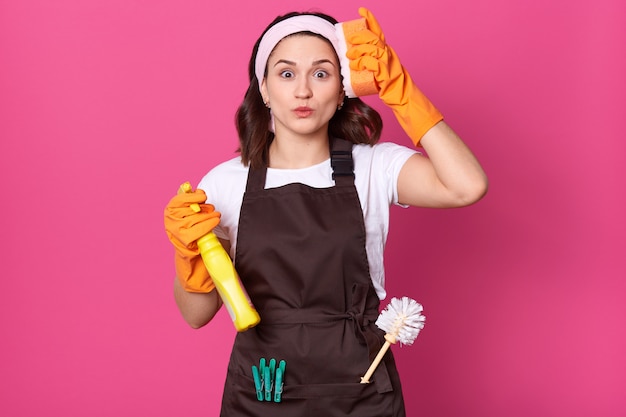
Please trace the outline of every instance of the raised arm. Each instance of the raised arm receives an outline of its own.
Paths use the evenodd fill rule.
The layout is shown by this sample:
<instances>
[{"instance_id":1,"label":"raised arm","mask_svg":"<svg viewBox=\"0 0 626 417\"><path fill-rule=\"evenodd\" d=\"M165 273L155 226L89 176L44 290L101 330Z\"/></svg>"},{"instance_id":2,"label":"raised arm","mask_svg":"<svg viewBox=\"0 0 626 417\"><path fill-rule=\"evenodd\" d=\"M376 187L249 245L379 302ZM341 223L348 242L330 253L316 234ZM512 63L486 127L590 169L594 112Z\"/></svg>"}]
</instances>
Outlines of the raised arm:
<instances>
[{"instance_id":1,"label":"raised arm","mask_svg":"<svg viewBox=\"0 0 626 417\"><path fill-rule=\"evenodd\" d=\"M487 178L480 165L470 150L443 120L443 116L414 83L395 52L387 43L381 27L371 12L364 8L360 8L359 13L367 21L367 28L350 34L349 41L353 45L346 54L350 61L350 68L354 70L367 70L373 73L380 99L391 108L399 123L415 145L423 147L429 157L415 155L408 160L401 171L398 183L399 202L407 205L431 207L457 207L472 204L481 198L487 190Z\"/></svg>"},{"instance_id":2,"label":"raised arm","mask_svg":"<svg viewBox=\"0 0 626 417\"><path fill-rule=\"evenodd\" d=\"M418 154L411 157L405 164L400 173L398 181L398 194L400 203L413 206L442 208L466 206L474 203L483 197L487 191L488 185L487 177L479 163L470 150L450 127L442 120L429 130L428 130L419 143L427 151L428 157Z\"/></svg>"}]
</instances>

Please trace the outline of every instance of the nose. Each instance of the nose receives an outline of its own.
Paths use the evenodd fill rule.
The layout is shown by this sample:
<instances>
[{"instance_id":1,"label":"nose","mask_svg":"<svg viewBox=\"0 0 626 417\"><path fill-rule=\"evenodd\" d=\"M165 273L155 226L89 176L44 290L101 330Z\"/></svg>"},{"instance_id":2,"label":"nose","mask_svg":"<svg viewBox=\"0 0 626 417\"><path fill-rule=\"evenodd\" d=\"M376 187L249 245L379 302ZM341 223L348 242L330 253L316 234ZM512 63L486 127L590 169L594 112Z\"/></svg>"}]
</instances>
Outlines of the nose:
<instances>
[{"instance_id":1,"label":"nose","mask_svg":"<svg viewBox=\"0 0 626 417\"><path fill-rule=\"evenodd\" d=\"M312 92L310 84L310 80L306 77L301 77L298 81L297 86L296 84L295 96L298 98L309 98L312 96Z\"/></svg>"}]
</instances>

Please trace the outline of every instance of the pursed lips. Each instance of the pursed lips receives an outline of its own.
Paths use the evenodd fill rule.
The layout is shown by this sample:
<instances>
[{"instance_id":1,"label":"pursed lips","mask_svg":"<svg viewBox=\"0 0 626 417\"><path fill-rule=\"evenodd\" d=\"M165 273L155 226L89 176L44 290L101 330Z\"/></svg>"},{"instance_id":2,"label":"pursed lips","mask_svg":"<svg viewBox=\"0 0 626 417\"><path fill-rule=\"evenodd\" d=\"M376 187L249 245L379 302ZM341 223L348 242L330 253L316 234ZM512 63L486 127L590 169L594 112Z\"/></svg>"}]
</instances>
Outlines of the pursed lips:
<instances>
[{"instance_id":1,"label":"pursed lips","mask_svg":"<svg viewBox=\"0 0 626 417\"><path fill-rule=\"evenodd\" d=\"M297 116L301 118L305 118L311 115L314 111L314 110L308 107L304 106L296 107L293 111Z\"/></svg>"}]
</instances>

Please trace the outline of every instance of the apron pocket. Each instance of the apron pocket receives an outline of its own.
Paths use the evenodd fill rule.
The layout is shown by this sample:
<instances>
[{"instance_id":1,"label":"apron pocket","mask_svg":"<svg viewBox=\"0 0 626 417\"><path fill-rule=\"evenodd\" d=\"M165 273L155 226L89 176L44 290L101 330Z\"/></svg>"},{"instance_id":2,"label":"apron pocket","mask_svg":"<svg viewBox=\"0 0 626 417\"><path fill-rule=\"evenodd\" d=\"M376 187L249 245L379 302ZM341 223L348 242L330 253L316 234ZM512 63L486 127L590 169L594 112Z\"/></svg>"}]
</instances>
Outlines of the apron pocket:
<instances>
[{"instance_id":1,"label":"apron pocket","mask_svg":"<svg viewBox=\"0 0 626 417\"><path fill-rule=\"evenodd\" d=\"M246 409L248 414L232 414L236 415L278 415L285 417L394 417L393 400L396 392L378 393L375 384L345 383L298 385L289 385L288 379L283 387L282 399L280 403L260 401L256 399L253 380L246 376L237 373L231 380L237 387L231 386L231 394L239 393L230 398L237 404L230 403L233 408Z\"/></svg>"}]
</instances>

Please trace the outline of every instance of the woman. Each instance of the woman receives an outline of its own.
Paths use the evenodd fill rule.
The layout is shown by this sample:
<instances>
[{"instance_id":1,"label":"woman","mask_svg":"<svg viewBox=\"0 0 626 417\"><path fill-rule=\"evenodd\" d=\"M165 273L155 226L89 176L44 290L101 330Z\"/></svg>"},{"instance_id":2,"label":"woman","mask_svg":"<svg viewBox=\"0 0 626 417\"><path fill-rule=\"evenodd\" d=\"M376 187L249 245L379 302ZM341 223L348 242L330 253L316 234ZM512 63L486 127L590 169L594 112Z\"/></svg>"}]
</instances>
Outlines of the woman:
<instances>
[{"instance_id":1,"label":"woman","mask_svg":"<svg viewBox=\"0 0 626 417\"><path fill-rule=\"evenodd\" d=\"M352 70L372 70L380 98L390 107L413 142L426 150L428 157L406 147L389 143L377 144L383 124L378 114L358 98L345 97L333 18L322 14L289 14L272 21L256 44L249 64L250 86L236 116L242 155L213 168L201 181L195 193L176 195L165 210L165 228L176 250L175 298L185 320L196 329L210 321L222 304L193 242L213 229L233 258L242 281L262 319L259 325L237 335L229 364L221 416L405 416L400 380L390 351L368 385L359 382L384 340L374 323L378 315L380 299L385 297L382 253L387 234L389 204L429 207L458 207L474 203L485 194L488 182L478 162L425 96L415 86L390 47L371 12L363 8L358 11L366 19L368 29L353 34L349 40L354 46L347 53ZM287 364L281 402L257 400L251 368L262 358L285 360ZM195 213L189 205L200 203L203 211Z\"/></svg>"}]
</instances>

